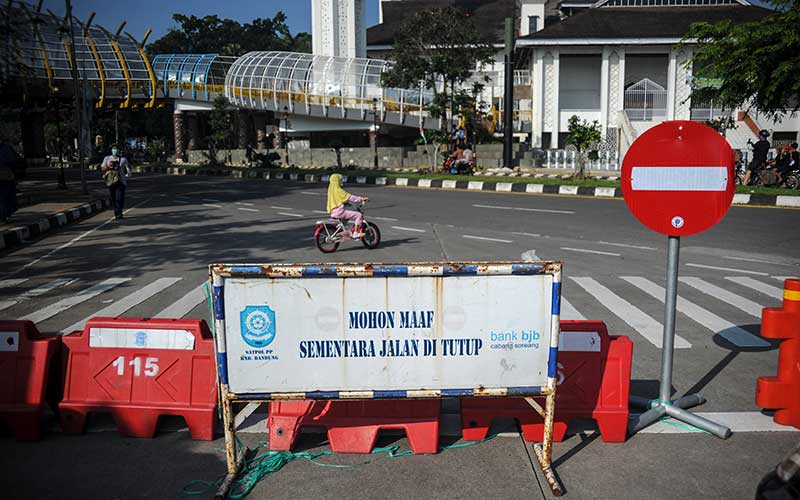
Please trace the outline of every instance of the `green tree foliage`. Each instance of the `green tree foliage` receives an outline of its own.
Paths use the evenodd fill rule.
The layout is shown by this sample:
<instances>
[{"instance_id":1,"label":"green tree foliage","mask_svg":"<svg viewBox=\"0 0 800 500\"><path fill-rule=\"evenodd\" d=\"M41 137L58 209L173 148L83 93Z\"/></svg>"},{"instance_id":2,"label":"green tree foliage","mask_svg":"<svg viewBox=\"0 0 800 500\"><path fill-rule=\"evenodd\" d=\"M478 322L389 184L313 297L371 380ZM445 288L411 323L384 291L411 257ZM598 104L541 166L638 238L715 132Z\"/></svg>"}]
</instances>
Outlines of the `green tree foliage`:
<instances>
[{"instance_id":1,"label":"green tree foliage","mask_svg":"<svg viewBox=\"0 0 800 500\"><path fill-rule=\"evenodd\" d=\"M741 24L726 21L714 24L697 23L692 26L682 43L690 45L697 41L691 61L699 78L714 81L714 85L700 85L692 92L692 98L711 100L727 109L754 107L773 119L800 110L800 0L771 0L771 4L777 9L775 13L757 21Z\"/></svg>"},{"instance_id":2,"label":"green tree foliage","mask_svg":"<svg viewBox=\"0 0 800 500\"><path fill-rule=\"evenodd\" d=\"M226 97L222 96L218 96L213 102L213 107L209 114L209 124L210 134L207 138L208 144L208 148L207 157L210 164L214 165L219 163L218 152L223 149L229 149L233 134L231 113L228 107L228 101Z\"/></svg>"},{"instance_id":3,"label":"green tree foliage","mask_svg":"<svg viewBox=\"0 0 800 500\"><path fill-rule=\"evenodd\" d=\"M387 87L406 88L417 88L421 83L434 92L434 100L429 110L434 117L444 117L448 130L451 125L451 117L459 113L461 104L469 102L470 90L461 88L472 75L474 71L491 62L496 51L480 34L474 20L456 8L449 7L422 10L409 17L401 26L396 36L392 58L396 64L382 75L382 84Z\"/></svg>"},{"instance_id":4,"label":"green tree foliage","mask_svg":"<svg viewBox=\"0 0 800 500\"><path fill-rule=\"evenodd\" d=\"M590 123L586 120L580 120L577 115L573 115L568 122L568 136L565 143L574 146L577 150L578 170L574 176L581 179L585 177L585 167L588 150L596 146L601 141L601 128L599 122L596 120Z\"/></svg>"},{"instance_id":5,"label":"green tree foliage","mask_svg":"<svg viewBox=\"0 0 800 500\"><path fill-rule=\"evenodd\" d=\"M282 11L271 18L258 18L249 23L242 24L237 21L229 19L222 19L215 15L206 16L201 18L174 13L173 18L178 26L147 46L147 50L150 55L173 53L218 53L222 55L240 55L249 51L264 50L274 50L304 52L310 52L310 34L300 33L293 37L286 23L286 16Z\"/></svg>"}]
</instances>

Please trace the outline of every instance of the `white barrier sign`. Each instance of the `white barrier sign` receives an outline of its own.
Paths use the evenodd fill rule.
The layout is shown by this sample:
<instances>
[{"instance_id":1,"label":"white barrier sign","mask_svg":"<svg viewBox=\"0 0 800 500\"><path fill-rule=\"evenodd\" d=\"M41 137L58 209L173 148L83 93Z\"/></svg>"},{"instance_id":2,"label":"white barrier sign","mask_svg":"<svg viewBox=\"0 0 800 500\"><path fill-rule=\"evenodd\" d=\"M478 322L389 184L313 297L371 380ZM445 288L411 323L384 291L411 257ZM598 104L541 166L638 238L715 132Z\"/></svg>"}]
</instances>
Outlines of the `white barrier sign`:
<instances>
[{"instance_id":1,"label":"white barrier sign","mask_svg":"<svg viewBox=\"0 0 800 500\"><path fill-rule=\"evenodd\" d=\"M328 273L307 272L302 268L291 277L283 270L276 278L261 272L248 276L235 273L215 283L216 308L224 307L224 335L227 376L230 391L235 394L306 393L324 391L443 391L472 390L476 393L535 387L547 386L553 331L558 328L560 265L551 263L559 272L545 272L545 265L489 265L460 267L452 274L416 275L412 266L391 266L392 272L376 277L372 266L361 275L330 268ZM257 267L237 268L254 271Z\"/></svg>"}]
</instances>

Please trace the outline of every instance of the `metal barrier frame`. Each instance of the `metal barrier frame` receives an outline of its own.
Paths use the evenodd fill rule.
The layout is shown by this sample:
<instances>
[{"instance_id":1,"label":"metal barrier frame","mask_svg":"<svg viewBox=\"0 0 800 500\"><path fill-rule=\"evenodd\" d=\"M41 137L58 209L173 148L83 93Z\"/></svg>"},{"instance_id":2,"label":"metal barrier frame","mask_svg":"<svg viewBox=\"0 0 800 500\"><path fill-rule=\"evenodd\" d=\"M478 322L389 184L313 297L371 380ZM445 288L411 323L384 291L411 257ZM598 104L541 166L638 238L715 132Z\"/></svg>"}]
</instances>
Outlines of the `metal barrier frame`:
<instances>
[{"instance_id":1,"label":"metal barrier frame","mask_svg":"<svg viewBox=\"0 0 800 500\"><path fill-rule=\"evenodd\" d=\"M283 400L313 400L420 399L450 397L524 397L528 403L544 420L543 442L534 444L533 448L545 479L555 496L561 496L563 491L552 467L552 443L557 381L557 359L559 342L562 262L476 262L306 265L300 264L269 264L257 265L213 264L208 267L212 292L217 373L224 430L227 474L216 494L215 499L226 498L243 465L247 447L237 447L236 427L261 404ZM431 276L440 277L467 275L549 275L553 275L551 313L551 334L548 357L547 381L544 387L513 387L497 389L476 388L472 389L385 391L354 391L254 394L236 394L229 391L224 296L224 283L226 279L247 277L288 278L314 277L321 279L330 278ZM247 403L246 407L236 416L233 409L234 403ZM541 406L533 397L545 397L545 406Z\"/></svg>"}]
</instances>

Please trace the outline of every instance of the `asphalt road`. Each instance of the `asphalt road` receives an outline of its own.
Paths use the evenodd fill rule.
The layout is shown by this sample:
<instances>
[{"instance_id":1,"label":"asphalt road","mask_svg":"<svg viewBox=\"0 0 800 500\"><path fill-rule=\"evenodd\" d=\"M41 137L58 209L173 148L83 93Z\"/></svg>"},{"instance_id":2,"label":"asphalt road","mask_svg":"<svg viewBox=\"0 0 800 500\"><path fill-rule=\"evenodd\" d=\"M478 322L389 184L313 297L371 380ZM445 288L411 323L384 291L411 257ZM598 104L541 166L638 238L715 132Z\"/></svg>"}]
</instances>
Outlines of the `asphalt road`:
<instances>
[{"instance_id":1,"label":"asphalt road","mask_svg":"<svg viewBox=\"0 0 800 500\"><path fill-rule=\"evenodd\" d=\"M517 260L523 257L564 261L563 318L604 319L611 333L629 336L634 344L632 394L657 397L666 239L638 224L621 200L550 196L441 191L350 185L349 191L371 197L366 216L380 226L384 238L380 248L371 252L353 242L328 256L317 251L312 240L315 220L326 219L324 186L201 177L141 176L130 181L127 218L115 222L107 212L61 230L23 248L0 255L0 318L33 318L43 332L67 332L80 328L83 320L95 315L210 317L202 288L210 262L406 262L456 260ZM703 234L683 239L675 373L673 383L676 395L702 391L709 401L698 410L728 417L742 430L725 443L705 434L653 434L635 436L623 445L609 445L582 433L555 447L558 470L571 498L641 498L643 490L652 498L665 498L709 491L708 498L750 498L756 483L800 438L795 432L765 432L763 423L748 427L748 418L761 415L754 403L755 378L776 373L777 345L759 338L760 307L780 305L780 277L800 275L800 210L733 207L722 222ZM180 498L176 488L192 479L214 479L222 470L220 443L192 443L183 432L148 441L122 439L107 431L80 438L53 434L39 444L20 444L0 439L0 464L13 474L0 481L3 491L17 491L16 498L85 498L93 487L100 498ZM293 485L312 479L316 482L294 498L357 498L541 498L525 447L511 438L498 438L489 443L426 458L385 461L393 466L371 464L344 472L296 462L255 490L253 498L289 498ZM66 458L75 453L84 458L70 464L81 476L52 472L52 489L41 485L47 473L35 465L50 453ZM443 470L447 488L437 488L431 468ZM597 463L618 471L610 482ZM175 465L196 458L202 466ZM103 473L95 480L91 468L97 466Z\"/></svg>"}]
</instances>

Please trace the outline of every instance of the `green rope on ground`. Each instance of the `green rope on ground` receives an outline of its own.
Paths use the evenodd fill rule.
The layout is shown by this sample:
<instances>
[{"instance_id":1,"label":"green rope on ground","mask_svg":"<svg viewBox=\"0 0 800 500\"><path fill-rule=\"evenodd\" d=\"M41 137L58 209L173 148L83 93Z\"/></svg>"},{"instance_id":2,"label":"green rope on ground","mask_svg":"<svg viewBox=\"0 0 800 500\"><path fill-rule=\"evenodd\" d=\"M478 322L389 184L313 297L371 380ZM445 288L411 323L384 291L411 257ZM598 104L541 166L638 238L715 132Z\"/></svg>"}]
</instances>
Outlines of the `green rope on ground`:
<instances>
[{"instance_id":1,"label":"green rope on ground","mask_svg":"<svg viewBox=\"0 0 800 500\"><path fill-rule=\"evenodd\" d=\"M689 431L710 434L709 432L703 429L696 427L695 426L671 419L671 417L665 415L659 419L659 421L671 426Z\"/></svg>"},{"instance_id":2,"label":"green rope on ground","mask_svg":"<svg viewBox=\"0 0 800 500\"><path fill-rule=\"evenodd\" d=\"M240 478L234 483L228 496L231 499L241 499L247 496L260 481L269 474L279 471L283 466L297 459L305 459L317 466L336 468L352 468L368 464L375 461L374 459L350 465L319 462L319 458L330 455L335 455L334 451L306 452L274 451L266 451L250 459L245 459ZM194 480L184 486L182 492L188 495L199 495L204 494L221 484L222 478L216 481ZM378 455L383 454L382 458L396 458L408 456L413 454L412 450L401 450L398 444L384 447L378 447L371 450L371 455ZM447 450L468 447L484 443L494 438L497 434L493 434L482 440L461 443L438 447L438 453ZM237 447L243 444L237 438ZM259 442L259 448L267 444ZM202 489L196 488L202 485Z\"/></svg>"}]
</instances>

